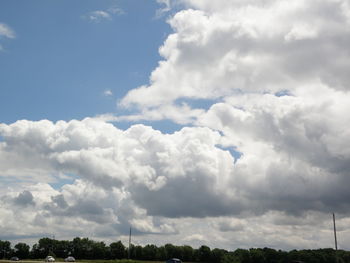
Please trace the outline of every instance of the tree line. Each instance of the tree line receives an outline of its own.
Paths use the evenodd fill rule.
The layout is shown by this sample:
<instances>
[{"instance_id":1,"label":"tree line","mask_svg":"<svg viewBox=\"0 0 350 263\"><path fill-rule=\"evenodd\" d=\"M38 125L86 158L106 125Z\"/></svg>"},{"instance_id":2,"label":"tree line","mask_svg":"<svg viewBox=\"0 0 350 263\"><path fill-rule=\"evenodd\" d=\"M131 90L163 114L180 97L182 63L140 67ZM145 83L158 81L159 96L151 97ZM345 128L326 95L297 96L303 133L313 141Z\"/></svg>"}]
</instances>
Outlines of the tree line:
<instances>
[{"instance_id":1,"label":"tree line","mask_svg":"<svg viewBox=\"0 0 350 263\"><path fill-rule=\"evenodd\" d=\"M235 251L229 251L217 248L211 249L207 246L203 245L198 248L193 248L187 245L179 246L168 244L162 246L158 246L150 244L145 246L135 245L130 245L130 250L120 241L111 243L109 246L100 241L96 241L86 238L81 238L77 237L70 241L66 240L58 240L45 237L41 239L31 247L25 243L20 242L13 247L9 241L0 241L0 258L7 259L16 256L22 259L42 259L49 255L59 258L64 258L71 255L77 259L124 259L129 257L136 260L163 261L170 258L179 258L186 262L230 263L289 263L294 262L317 263L350 263L350 252L342 250L336 251L330 248L325 249L307 250L293 250L289 252L267 248L236 249Z\"/></svg>"}]
</instances>

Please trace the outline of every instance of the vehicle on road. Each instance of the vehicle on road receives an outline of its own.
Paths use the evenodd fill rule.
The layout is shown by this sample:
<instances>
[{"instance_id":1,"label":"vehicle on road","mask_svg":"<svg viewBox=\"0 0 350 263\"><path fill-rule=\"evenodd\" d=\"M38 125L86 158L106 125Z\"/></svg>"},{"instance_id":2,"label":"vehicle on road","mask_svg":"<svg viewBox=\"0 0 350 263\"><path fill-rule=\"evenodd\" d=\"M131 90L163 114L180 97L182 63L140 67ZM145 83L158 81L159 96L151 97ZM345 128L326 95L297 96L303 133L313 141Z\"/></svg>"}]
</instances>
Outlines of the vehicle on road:
<instances>
[{"instance_id":1,"label":"vehicle on road","mask_svg":"<svg viewBox=\"0 0 350 263\"><path fill-rule=\"evenodd\" d=\"M19 258L17 257L11 257L10 260L13 261L19 261Z\"/></svg>"},{"instance_id":2,"label":"vehicle on road","mask_svg":"<svg viewBox=\"0 0 350 263\"><path fill-rule=\"evenodd\" d=\"M75 262L75 258L71 256L67 256L69 257L65 258L65 262Z\"/></svg>"},{"instance_id":3,"label":"vehicle on road","mask_svg":"<svg viewBox=\"0 0 350 263\"><path fill-rule=\"evenodd\" d=\"M171 258L173 259L169 259L164 263L182 263L182 261L181 260L176 258Z\"/></svg>"},{"instance_id":4,"label":"vehicle on road","mask_svg":"<svg viewBox=\"0 0 350 263\"><path fill-rule=\"evenodd\" d=\"M47 256L45 259L46 262L55 262L55 258L51 256Z\"/></svg>"}]
</instances>

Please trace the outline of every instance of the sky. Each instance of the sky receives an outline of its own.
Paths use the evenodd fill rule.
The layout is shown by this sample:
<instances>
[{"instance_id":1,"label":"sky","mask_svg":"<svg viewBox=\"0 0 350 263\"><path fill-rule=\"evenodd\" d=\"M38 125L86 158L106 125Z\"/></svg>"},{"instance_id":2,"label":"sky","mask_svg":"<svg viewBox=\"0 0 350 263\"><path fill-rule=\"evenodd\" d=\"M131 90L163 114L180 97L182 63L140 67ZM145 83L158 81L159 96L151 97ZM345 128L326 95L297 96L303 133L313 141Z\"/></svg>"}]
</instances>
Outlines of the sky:
<instances>
[{"instance_id":1,"label":"sky","mask_svg":"<svg viewBox=\"0 0 350 263\"><path fill-rule=\"evenodd\" d=\"M0 8L0 239L34 244L40 237L53 236L57 239L71 239L77 236L112 242L118 240L127 243L129 228L133 228L133 244L149 244L204 245L232 250L238 248L269 247L283 250L334 247L332 213L336 214L339 248L350 250L350 173L350 85L350 0L262 0L71 0L35 1L1 0Z\"/></svg>"}]
</instances>

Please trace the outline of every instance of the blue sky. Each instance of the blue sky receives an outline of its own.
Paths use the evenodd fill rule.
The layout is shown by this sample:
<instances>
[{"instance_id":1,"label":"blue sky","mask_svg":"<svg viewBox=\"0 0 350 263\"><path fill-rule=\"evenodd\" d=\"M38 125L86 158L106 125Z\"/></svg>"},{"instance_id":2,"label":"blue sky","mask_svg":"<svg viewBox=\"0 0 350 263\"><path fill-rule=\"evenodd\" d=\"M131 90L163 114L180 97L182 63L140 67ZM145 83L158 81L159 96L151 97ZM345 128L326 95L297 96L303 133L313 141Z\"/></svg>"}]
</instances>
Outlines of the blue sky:
<instances>
[{"instance_id":1,"label":"blue sky","mask_svg":"<svg viewBox=\"0 0 350 263\"><path fill-rule=\"evenodd\" d=\"M170 31L169 25L165 22L166 16L156 18L156 12L161 6L154 1L143 1L135 0L115 1L109 0L95 1L85 0L71 1L67 0L59 1L16 1L1 1L0 16L0 21L5 23L15 31L16 38L12 39L5 39L2 44L5 49L0 55L1 76L0 81L1 96L0 117L1 122L10 123L20 119L40 120L41 119L60 120L81 119L85 117L112 112L117 112L116 101L126 94L128 90L148 82L149 75L160 59L158 49ZM90 20L88 15L97 10L110 12L110 18L103 18L97 21ZM115 8L122 9L114 14L108 10ZM104 95L105 90L109 90L114 94L110 96Z\"/></svg>"},{"instance_id":2,"label":"blue sky","mask_svg":"<svg viewBox=\"0 0 350 263\"><path fill-rule=\"evenodd\" d=\"M111 242L117 237L124 242L128 241L127 233L131 225L139 234L134 244L189 244L197 247L203 244L233 250L239 247L271 247L283 249L330 247L332 232L331 213L336 212L339 226L339 248L350 249L349 212L350 128L350 56L350 4L348 0L265 0L236 1L214 0L1 0L0 8L0 238L33 243L50 231L58 239L70 239L80 235Z\"/></svg>"}]
</instances>

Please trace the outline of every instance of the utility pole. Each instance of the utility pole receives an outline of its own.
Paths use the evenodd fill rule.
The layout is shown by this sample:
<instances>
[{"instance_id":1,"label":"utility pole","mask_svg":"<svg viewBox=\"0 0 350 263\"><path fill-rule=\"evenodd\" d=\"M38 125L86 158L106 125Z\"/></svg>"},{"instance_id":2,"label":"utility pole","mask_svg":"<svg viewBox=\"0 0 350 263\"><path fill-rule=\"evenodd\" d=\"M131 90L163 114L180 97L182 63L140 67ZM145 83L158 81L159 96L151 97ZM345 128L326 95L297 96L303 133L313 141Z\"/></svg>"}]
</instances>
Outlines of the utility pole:
<instances>
[{"instance_id":1,"label":"utility pole","mask_svg":"<svg viewBox=\"0 0 350 263\"><path fill-rule=\"evenodd\" d=\"M338 262L338 258L337 251L338 247L337 242L336 227L335 219L335 215L333 212L333 225L334 231L335 247L335 258L336 262Z\"/></svg>"},{"instance_id":2,"label":"utility pole","mask_svg":"<svg viewBox=\"0 0 350 263\"><path fill-rule=\"evenodd\" d=\"M130 259L130 255L132 254L130 254L131 242L131 228L130 226L129 239L128 254L128 259Z\"/></svg>"},{"instance_id":3,"label":"utility pole","mask_svg":"<svg viewBox=\"0 0 350 263\"><path fill-rule=\"evenodd\" d=\"M334 232L335 244L335 248L336 252L338 248L337 245L337 241L336 228L335 219L335 215L333 212L333 220Z\"/></svg>"}]
</instances>

